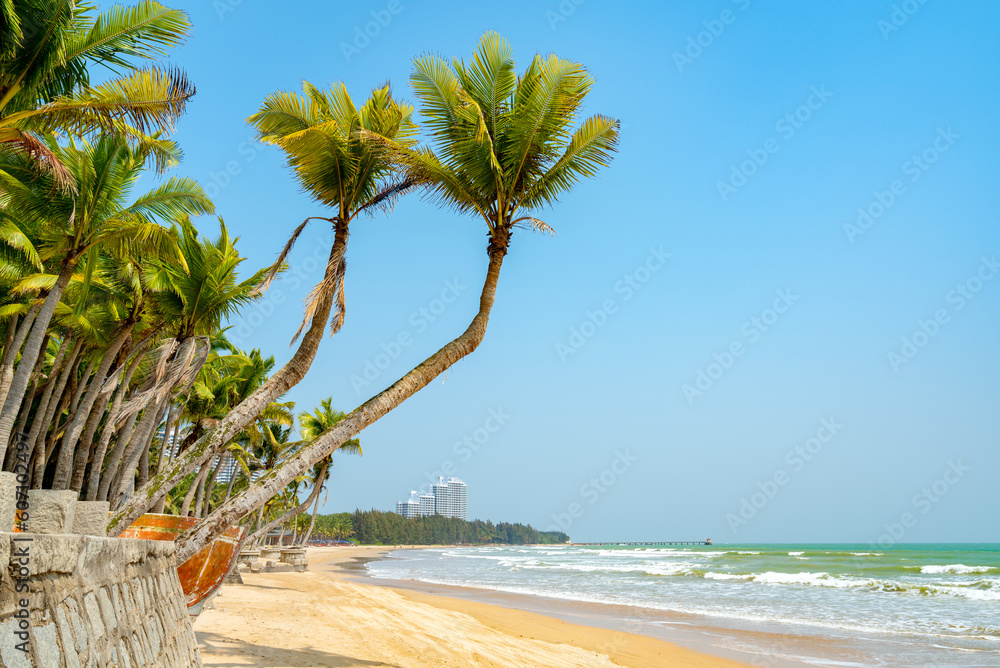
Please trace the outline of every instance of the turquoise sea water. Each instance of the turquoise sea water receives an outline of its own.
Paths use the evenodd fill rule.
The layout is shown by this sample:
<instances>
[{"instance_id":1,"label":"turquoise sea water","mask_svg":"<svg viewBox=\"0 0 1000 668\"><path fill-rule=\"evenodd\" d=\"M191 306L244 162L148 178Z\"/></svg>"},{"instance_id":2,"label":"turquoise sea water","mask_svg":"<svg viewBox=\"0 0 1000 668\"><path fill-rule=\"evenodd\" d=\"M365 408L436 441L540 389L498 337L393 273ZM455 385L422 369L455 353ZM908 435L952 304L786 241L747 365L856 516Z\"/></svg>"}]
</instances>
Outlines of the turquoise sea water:
<instances>
[{"instance_id":1,"label":"turquoise sea water","mask_svg":"<svg viewBox=\"0 0 1000 668\"><path fill-rule=\"evenodd\" d=\"M930 667L1000 666L1000 544L947 544L905 545L874 549L870 545L732 545L665 547L600 546L478 547L398 552L389 559L367 565L372 577L410 580L532 595L556 599L620 605L662 612L667 622L755 632L783 633L820 642L773 642L752 633L738 633L719 645L760 657L762 667L770 658L820 665Z\"/></svg>"}]
</instances>

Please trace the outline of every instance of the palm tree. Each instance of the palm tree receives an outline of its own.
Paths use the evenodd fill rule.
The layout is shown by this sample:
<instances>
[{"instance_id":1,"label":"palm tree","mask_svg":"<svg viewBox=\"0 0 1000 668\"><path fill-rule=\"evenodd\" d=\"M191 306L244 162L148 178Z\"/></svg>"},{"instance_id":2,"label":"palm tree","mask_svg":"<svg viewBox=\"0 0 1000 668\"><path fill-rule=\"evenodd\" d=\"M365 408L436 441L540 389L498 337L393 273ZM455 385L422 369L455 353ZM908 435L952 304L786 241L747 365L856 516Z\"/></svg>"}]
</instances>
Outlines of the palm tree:
<instances>
[{"instance_id":1,"label":"palm tree","mask_svg":"<svg viewBox=\"0 0 1000 668\"><path fill-rule=\"evenodd\" d=\"M1 184L12 194L5 212L16 221L40 221L40 256L52 264L54 274L37 274L23 279L17 289L25 291L44 289L47 294L33 321L25 320L23 327L30 325L17 369L10 383L0 417L0 455L4 452L48 327L65 290L81 263L85 269L96 268L99 252L123 258L139 255L164 258L183 264L184 259L177 250L177 239L158 221L213 212L213 206L199 185L188 178L171 178L128 204L128 199L148 160L155 154L168 161L176 160L177 148L171 141L161 141L134 149L121 137L104 136L92 143L83 140L61 147L50 141L53 152L73 176L79 192L75 194L54 190L54 177L38 178L32 173L30 158L10 154L0 165Z\"/></svg>"},{"instance_id":2,"label":"palm tree","mask_svg":"<svg viewBox=\"0 0 1000 668\"><path fill-rule=\"evenodd\" d=\"M232 438L271 402L285 393L303 378L315 357L333 307L338 307L330 331L335 332L343 325L345 302L343 283L350 223L359 215L390 207L398 196L410 189L413 183L398 179L386 147L361 138L360 131L372 132L403 147L413 146L415 132L411 108L395 101L388 86L374 90L364 105L358 109L341 83L325 92L306 82L302 95L278 92L267 99L259 112L250 118L263 141L276 145L284 151L298 181L317 201L333 210L333 215L325 219L333 226L335 233L323 280L315 287L308 302L301 341L292 358L195 445L159 473L109 521L109 535L116 535L156 503L160 496L219 453ZM263 287L281 266L292 245L312 218L306 220L295 230Z\"/></svg>"},{"instance_id":3,"label":"palm tree","mask_svg":"<svg viewBox=\"0 0 1000 668\"><path fill-rule=\"evenodd\" d=\"M237 271L244 260L236 250L237 239L232 238L221 219L219 236L214 240L201 237L190 222L183 218L178 224L178 246L182 263L152 263L148 270L152 282L166 287L152 296L153 307L169 335L160 347L161 355L157 367L163 371L150 378L145 387L123 407L123 411L142 411L142 416L122 454L116 495L113 491L108 498L116 507L120 495L126 492L134 482L132 474L141 457L146 453L173 394L186 391L194 381L211 352L212 334L218 331L223 320L236 314L238 309L256 299L265 269L244 280L240 281Z\"/></svg>"},{"instance_id":4,"label":"palm tree","mask_svg":"<svg viewBox=\"0 0 1000 668\"><path fill-rule=\"evenodd\" d=\"M311 412L304 412L299 414L299 433L305 443L313 442L347 416L344 412L332 408L332 397L320 401L322 405ZM313 466L311 473L314 489L321 488L328 476L328 469L332 462L331 456L327 456ZM358 439L352 439L339 447L338 451L350 454L362 455L362 450ZM303 546L307 543L314 527L319 505L319 496L317 492L309 526L302 539Z\"/></svg>"},{"instance_id":5,"label":"palm tree","mask_svg":"<svg viewBox=\"0 0 1000 668\"><path fill-rule=\"evenodd\" d=\"M553 203L581 179L593 176L610 161L617 148L619 122L604 116L592 116L572 132L581 105L594 81L582 65L553 56L536 56L521 76L516 75L508 45L496 34L483 35L471 64L428 56L417 59L411 81L422 107L436 152L428 148L416 150L370 132L362 133L388 149L409 177L433 193L442 204L483 219L489 235L487 273L481 295L479 310L465 331L381 393L365 402L281 467L217 509L178 541L177 559L188 558L233 523L278 493L286 484L395 407L478 347L484 336L500 272L515 226L549 229L528 213Z\"/></svg>"},{"instance_id":6,"label":"palm tree","mask_svg":"<svg viewBox=\"0 0 1000 668\"><path fill-rule=\"evenodd\" d=\"M332 464L331 455L316 463L311 472L298 476L285 486L281 493L268 500L283 507L285 512L279 512L276 518L258 528L248 541L252 543L276 526L281 525L303 513L311 505L315 505L308 531L304 535L306 541L312 531L321 491L329 473L329 468ZM310 412L304 412L299 414L299 431L302 441L295 443L291 449L280 452L279 456L268 458L264 463L265 470L274 470L284 461L296 455L298 449L315 440L323 433L331 429L346 416L343 412L332 408L332 397L321 401L321 405ZM349 454L363 455L360 442L356 439L351 439L337 450ZM298 503L298 487L305 483L311 483L312 490L304 502Z\"/></svg>"},{"instance_id":7,"label":"palm tree","mask_svg":"<svg viewBox=\"0 0 1000 668\"><path fill-rule=\"evenodd\" d=\"M146 0L131 8L117 7L98 16L93 5L67 0L11 0L0 4L0 146L20 153L39 166L47 167L61 187L73 188L73 176L43 137L49 132L68 132L81 135L95 130L118 133L144 142L152 128L169 129L195 91L182 72L150 68L137 70L132 61L160 58L186 37L191 27L186 14ZM90 86L88 65L101 64L122 75L100 85Z\"/></svg>"}]
</instances>

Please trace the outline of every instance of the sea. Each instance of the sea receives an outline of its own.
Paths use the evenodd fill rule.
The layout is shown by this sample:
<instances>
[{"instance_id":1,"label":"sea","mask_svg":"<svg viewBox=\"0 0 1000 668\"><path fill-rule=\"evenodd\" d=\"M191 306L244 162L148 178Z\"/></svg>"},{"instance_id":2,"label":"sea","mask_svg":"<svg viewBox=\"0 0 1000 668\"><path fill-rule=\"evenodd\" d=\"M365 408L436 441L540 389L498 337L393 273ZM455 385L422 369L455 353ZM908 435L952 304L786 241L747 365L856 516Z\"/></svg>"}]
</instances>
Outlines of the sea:
<instances>
[{"instance_id":1,"label":"sea","mask_svg":"<svg viewBox=\"0 0 1000 668\"><path fill-rule=\"evenodd\" d=\"M502 592L542 603L538 611L581 610L597 625L668 639L763 667L799 665L876 667L1000 667L1000 544L913 544L874 549L869 545L742 545L640 546L611 544L596 546L488 546L399 551L366 565L370 578L463 588L467 592Z\"/></svg>"}]
</instances>

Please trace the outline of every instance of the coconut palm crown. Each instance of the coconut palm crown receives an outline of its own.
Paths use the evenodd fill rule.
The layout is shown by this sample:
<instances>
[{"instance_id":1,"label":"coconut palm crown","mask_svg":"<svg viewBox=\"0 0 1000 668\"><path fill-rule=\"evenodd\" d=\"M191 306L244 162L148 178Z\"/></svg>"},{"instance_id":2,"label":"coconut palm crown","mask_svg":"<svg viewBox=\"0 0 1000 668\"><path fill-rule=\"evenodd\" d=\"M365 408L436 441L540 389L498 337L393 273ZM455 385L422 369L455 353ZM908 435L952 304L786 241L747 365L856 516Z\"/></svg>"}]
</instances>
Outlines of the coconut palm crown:
<instances>
[{"instance_id":1,"label":"coconut palm crown","mask_svg":"<svg viewBox=\"0 0 1000 668\"><path fill-rule=\"evenodd\" d=\"M519 225L549 231L548 225L527 213L552 204L581 179L594 176L600 168L609 165L618 143L619 122L602 114L589 117L574 130L581 104L595 81L582 65L553 55L536 55L526 70L518 76L508 43L495 33L484 34L470 63L455 58L451 63L431 54L416 59L411 79L433 147L412 149L383 137L368 136L388 146L407 176L430 192L434 199L459 211L474 214L486 220L492 247L506 250L512 228Z\"/></svg>"}]
</instances>

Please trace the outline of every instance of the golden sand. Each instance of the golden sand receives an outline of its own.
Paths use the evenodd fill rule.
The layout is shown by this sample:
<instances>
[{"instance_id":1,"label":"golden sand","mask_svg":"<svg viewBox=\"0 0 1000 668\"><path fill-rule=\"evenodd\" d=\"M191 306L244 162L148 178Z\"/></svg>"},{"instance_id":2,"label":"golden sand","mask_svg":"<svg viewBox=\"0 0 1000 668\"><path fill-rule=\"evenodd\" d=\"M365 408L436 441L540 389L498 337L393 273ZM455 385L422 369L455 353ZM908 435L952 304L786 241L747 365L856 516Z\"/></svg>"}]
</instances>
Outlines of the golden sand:
<instances>
[{"instance_id":1,"label":"golden sand","mask_svg":"<svg viewBox=\"0 0 1000 668\"><path fill-rule=\"evenodd\" d=\"M243 575L244 585L225 585L215 603L217 608L203 612L194 625L206 667L224 668L247 666L274 668L311 667L534 667L558 668L607 666L695 668L745 668L745 664L705 655L659 640L631 634L575 625L547 616L480 603L353 582L334 566L357 557L376 556L388 548L358 548L309 549L310 570L304 573L282 572Z\"/></svg>"}]
</instances>

